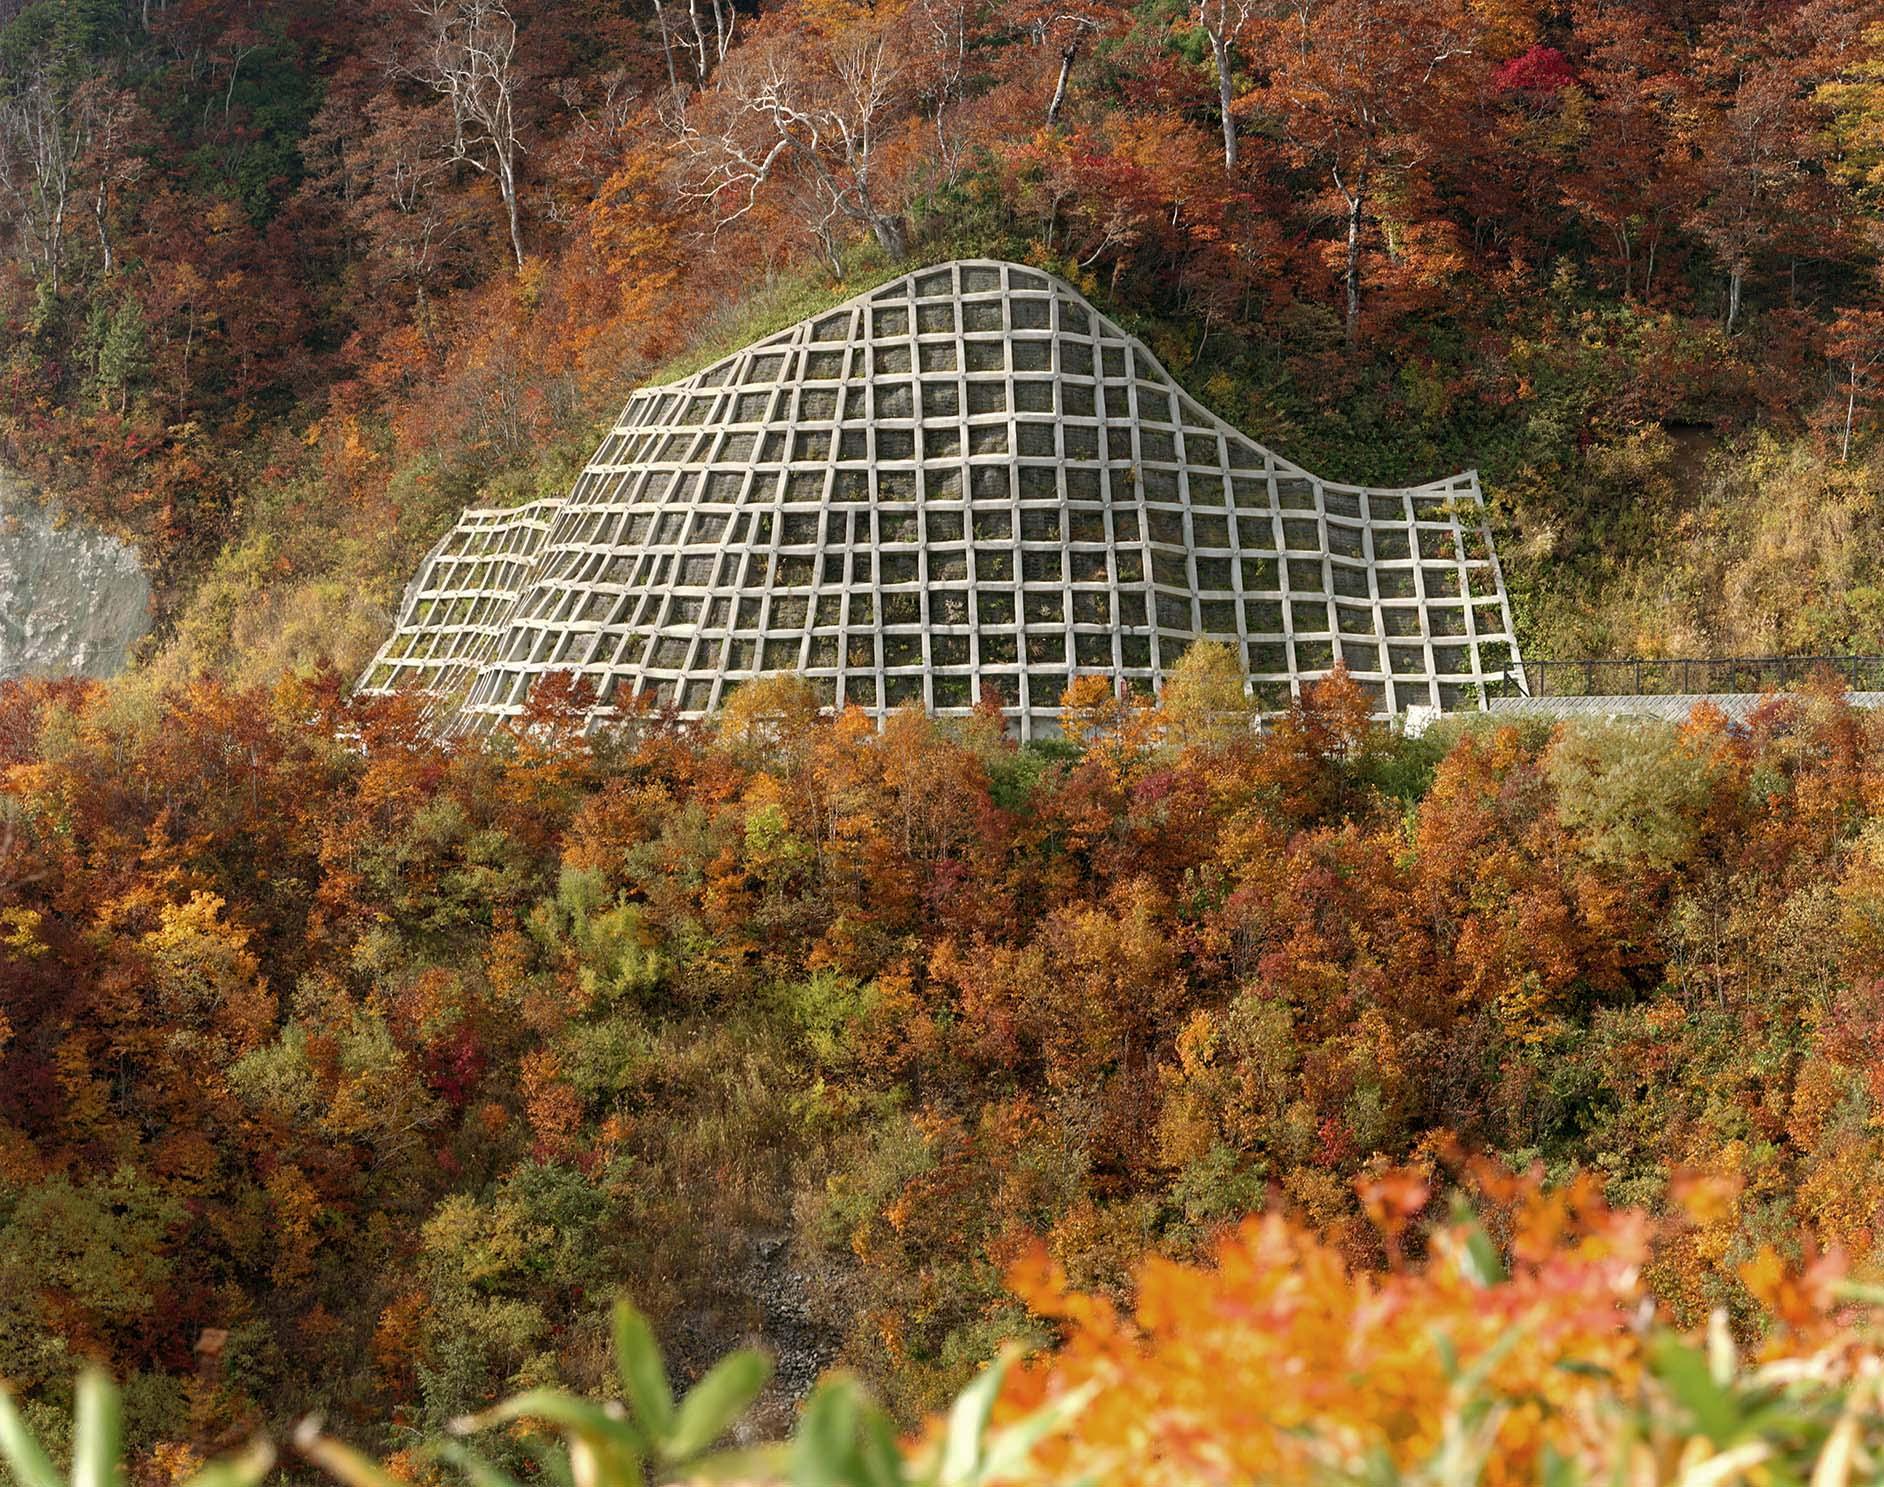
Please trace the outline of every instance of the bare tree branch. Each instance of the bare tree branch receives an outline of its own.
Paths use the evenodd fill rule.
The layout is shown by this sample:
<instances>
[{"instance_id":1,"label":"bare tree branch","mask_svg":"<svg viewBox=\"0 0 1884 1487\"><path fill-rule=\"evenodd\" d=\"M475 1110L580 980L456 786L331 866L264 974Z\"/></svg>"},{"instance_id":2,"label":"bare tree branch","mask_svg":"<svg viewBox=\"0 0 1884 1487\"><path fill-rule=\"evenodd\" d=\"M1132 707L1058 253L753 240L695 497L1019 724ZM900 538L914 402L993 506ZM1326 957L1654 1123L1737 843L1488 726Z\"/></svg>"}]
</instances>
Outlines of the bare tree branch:
<instances>
[{"instance_id":1,"label":"bare tree branch","mask_svg":"<svg viewBox=\"0 0 1884 1487\"><path fill-rule=\"evenodd\" d=\"M683 194L712 208L717 229L752 213L767 186L779 185L796 200L798 216L820 245L835 274L843 273L834 234L840 220L868 227L886 252L898 260L907 254L907 227L901 215L883 203L876 175L883 132L904 107L904 66L888 35L848 35L815 50L779 39L753 45L722 70L716 88L698 98L673 121L696 168Z\"/></svg>"},{"instance_id":2,"label":"bare tree branch","mask_svg":"<svg viewBox=\"0 0 1884 1487\"><path fill-rule=\"evenodd\" d=\"M506 214L511 246L517 267L522 268L525 257L521 233L518 178L520 156L524 153L517 118L517 24L503 0L413 0L413 10L425 22L427 53L416 67L396 69L428 86L449 103L454 134L446 156L451 161L495 178Z\"/></svg>"}]
</instances>

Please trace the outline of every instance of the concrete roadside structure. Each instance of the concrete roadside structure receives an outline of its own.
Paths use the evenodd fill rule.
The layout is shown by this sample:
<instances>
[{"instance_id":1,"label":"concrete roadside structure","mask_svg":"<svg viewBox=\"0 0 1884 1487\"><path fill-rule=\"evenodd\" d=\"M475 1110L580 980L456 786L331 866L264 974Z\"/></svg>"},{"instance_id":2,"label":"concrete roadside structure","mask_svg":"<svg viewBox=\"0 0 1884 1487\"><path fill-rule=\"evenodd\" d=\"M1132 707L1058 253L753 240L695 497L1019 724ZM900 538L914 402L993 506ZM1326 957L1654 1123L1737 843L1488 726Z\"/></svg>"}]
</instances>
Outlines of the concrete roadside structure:
<instances>
[{"instance_id":1,"label":"concrete roadside structure","mask_svg":"<svg viewBox=\"0 0 1884 1487\"><path fill-rule=\"evenodd\" d=\"M360 680L363 691L423 690L444 728L480 730L516 714L544 675L574 672L594 687L593 725L605 726L631 698L704 717L748 679L777 671L803 674L828 706L859 705L879 719L904 704L960 715L990 688L1021 738L1057 733L1060 694L1074 675L1104 674L1126 688L1156 691L1184 651L1201 638L1232 647L1260 704L1274 710L1343 661L1382 715L1484 706L1488 688L1519 663L1509 606L1475 473L1408 489L1367 488L1322 480L1235 430L1188 395L1143 345L1053 276L1012 263L965 260L916 271L725 358L679 383L636 391L568 497L511 510L471 510L427 557L401 605L394 633Z\"/></svg>"}]
</instances>

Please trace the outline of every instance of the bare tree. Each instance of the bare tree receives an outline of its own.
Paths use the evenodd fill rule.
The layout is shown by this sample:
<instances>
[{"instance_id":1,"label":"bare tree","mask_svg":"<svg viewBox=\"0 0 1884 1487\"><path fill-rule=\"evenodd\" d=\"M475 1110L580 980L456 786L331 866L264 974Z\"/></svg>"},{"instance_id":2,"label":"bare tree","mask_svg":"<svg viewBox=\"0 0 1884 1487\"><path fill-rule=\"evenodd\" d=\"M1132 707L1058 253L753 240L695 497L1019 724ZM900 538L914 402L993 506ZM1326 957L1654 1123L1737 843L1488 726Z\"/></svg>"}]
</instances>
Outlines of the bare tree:
<instances>
[{"instance_id":1,"label":"bare tree","mask_svg":"<svg viewBox=\"0 0 1884 1487\"><path fill-rule=\"evenodd\" d=\"M653 0L656 30L661 40L670 89L676 101L681 97L680 65L676 61L677 54L685 59L693 88L704 88L727 56L739 18L732 0L685 0L685 10L674 0Z\"/></svg>"},{"instance_id":2,"label":"bare tree","mask_svg":"<svg viewBox=\"0 0 1884 1487\"><path fill-rule=\"evenodd\" d=\"M0 80L0 202L8 203L20 249L56 293L64 282L75 218L90 207L105 274L113 271L117 258L111 234L112 192L142 176L144 161L133 153L135 138L149 123L134 95L105 73L72 78L69 58L43 57L25 75Z\"/></svg>"},{"instance_id":3,"label":"bare tree","mask_svg":"<svg viewBox=\"0 0 1884 1487\"><path fill-rule=\"evenodd\" d=\"M369 188L350 218L365 229L374 248L373 276L410 281L416 307L423 313L430 288L455 240L470 227L467 215L453 209L451 193L438 190L444 169L418 128L391 101L375 99L366 112L373 127L361 150L360 168Z\"/></svg>"},{"instance_id":4,"label":"bare tree","mask_svg":"<svg viewBox=\"0 0 1884 1487\"><path fill-rule=\"evenodd\" d=\"M1742 79L1732 98L1699 132L1698 161L1705 197L1694 214L1693 225L1714 250L1727 273L1724 313L1726 331L1733 332L1741 312L1746 278L1770 244L1785 233L1789 214L1798 210L1809 121L1801 115L1798 99L1801 84L1786 65L1777 63L1754 70Z\"/></svg>"},{"instance_id":5,"label":"bare tree","mask_svg":"<svg viewBox=\"0 0 1884 1487\"><path fill-rule=\"evenodd\" d=\"M1074 4L1063 7L1049 6L1037 18L1033 29L1042 44L1057 36L1060 41L1060 61L1054 89L1045 116L1045 123L1048 129L1055 129L1069 92L1072 70L1086 41L1102 27L1099 18L1083 5Z\"/></svg>"},{"instance_id":6,"label":"bare tree","mask_svg":"<svg viewBox=\"0 0 1884 1487\"><path fill-rule=\"evenodd\" d=\"M1197 21L1209 41L1217 73L1225 173L1234 174L1238 157L1238 139L1233 110L1235 48L1244 31L1258 12L1257 0L1197 0Z\"/></svg>"},{"instance_id":7,"label":"bare tree","mask_svg":"<svg viewBox=\"0 0 1884 1487\"><path fill-rule=\"evenodd\" d=\"M947 128L953 108L964 96L967 81L971 20L971 0L917 0L908 15L921 49L916 67L918 92L932 120L938 165L944 179L954 180L960 165L961 148Z\"/></svg>"},{"instance_id":8,"label":"bare tree","mask_svg":"<svg viewBox=\"0 0 1884 1487\"><path fill-rule=\"evenodd\" d=\"M57 85L48 62L43 60L0 97L0 191L24 240L22 246L56 294L61 286L68 215L74 193L79 145L69 98Z\"/></svg>"},{"instance_id":9,"label":"bare tree","mask_svg":"<svg viewBox=\"0 0 1884 1487\"><path fill-rule=\"evenodd\" d=\"M1827 352L1843 374L1846 403L1840 455L1841 463L1848 461L1853 434L1856 409L1861 401L1870 402L1877 396L1880 372L1884 370L1884 311L1850 309L1843 312L1833 326Z\"/></svg>"},{"instance_id":10,"label":"bare tree","mask_svg":"<svg viewBox=\"0 0 1884 1487\"><path fill-rule=\"evenodd\" d=\"M302 147L307 173L304 190L331 200L341 223L355 291L375 305L408 296L418 328L427 334L432 324L429 309L434 291L476 272L472 264L485 240L488 208L466 192L452 189L453 164L441 147L438 110L426 100L407 100L399 89L378 89L364 96L337 89L316 113Z\"/></svg>"},{"instance_id":11,"label":"bare tree","mask_svg":"<svg viewBox=\"0 0 1884 1487\"><path fill-rule=\"evenodd\" d=\"M413 0L413 8L425 24L426 52L417 67L401 70L430 87L448 102L454 127L447 159L495 178L504 207L514 259L519 270L526 259L521 235L518 176L522 148L517 111L517 23L503 0Z\"/></svg>"},{"instance_id":12,"label":"bare tree","mask_svg":"<svg viewBox=\"0 0 1884 1487\"><path fill-rule=\"evenodd\" d=\"M132 185L142 177L146 161L132 152L134 139L149 123L134 94L101 77L88 80L76 90L73 101L83 174L87 180L94 225L102 257L102 271L109 276L117 262L111 232L112 193L115 187Z\"/></svg>"},{"instance_id":13,"label":"bare tree","mask_svg":"<svg viewBox=\"0 0 1884 1487\"><path fill-rule=\"evenodd\" d=\"M558 140L549 166L542 172L548 179L537 195L544 219L563 226L581 214L619 165L644 99L623 70L614 70L590 80L560 79L549 86L565 113L576 121Z\"/></svg>"},{"instance_id":14,"label":"bare tree","mask_svg":"<svg viewBox=\"0 0 1884 1487\"><path fill-rule=\"evenodd\" d=\"M868 228L891 258L902 259L909 249L906 219L883 201L877 173L884 133L908 109L902 64L888 33L849 33L821 43L782 35L749 44L725 66L713 91L700 95L679 120L682 142L697 164L685 193L711 205L721 226L750 214L768 186L780 185L799 202L799 215L821 246L835 276L843 276L836 231L845 220Z\"/></svg>"},{"instance_id":15,"label":"bare tree","mask_svg":"<svg viewBox=\"0 0 1884 1487\"><path fill-rule=\"evenodd\" d=\"M1327 172L1344 225L1343 272L1346 340L1351 347L1359 341L1365 231L1379 193L1391 179L1404 180L1419 162L1424 147L1417 126L1447 77L1478 50L1485 20L1468 9L1439 6L1430 0L1321 0L1318 6L1297 3L1277 9L1265 27L1271 65L1263 95L1270 111L1281 123L1287 145L1302 165Z\"/></svg>"}]
</instances>

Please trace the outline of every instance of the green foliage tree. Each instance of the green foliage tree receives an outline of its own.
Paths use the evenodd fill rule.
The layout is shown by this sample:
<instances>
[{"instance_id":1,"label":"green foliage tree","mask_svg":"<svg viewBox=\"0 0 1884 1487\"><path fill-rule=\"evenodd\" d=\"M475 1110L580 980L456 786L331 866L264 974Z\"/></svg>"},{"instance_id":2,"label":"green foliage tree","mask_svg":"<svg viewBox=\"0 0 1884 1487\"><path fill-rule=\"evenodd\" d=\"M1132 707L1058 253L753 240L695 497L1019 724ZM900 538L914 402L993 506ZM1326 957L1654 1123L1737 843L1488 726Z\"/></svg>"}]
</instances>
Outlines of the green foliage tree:
<instances>
[{"instance_id":1,"label":"green foliage tree","mask_svg":"<svg viewBox=\"0 0 1884 1487\"><path fill-rule=\"evenodd\" d=\"M1607 866L1659 872L1678 870L1690 862L1726 774L1724 763L1706 743L1697 745L1666 726L1614 723L1567 730L1550 752L1547 768L1556 791L1558 814L1593 859Z\"/></svg>"},{"instance_id":2,"label":"green foliage tree","mask_svg":"<svg viewBox=\"0 0 1884 1487\"><path fill-rule=\"evenodd\" d=\"M128 410L132 391L149 367L147 332L143 309L135 295L126 294L114 305L102 298L94 301L88 329L93 370L88 389L89 395L97 399L99 406L123 416Z\"/></svg>"}]
</instances>

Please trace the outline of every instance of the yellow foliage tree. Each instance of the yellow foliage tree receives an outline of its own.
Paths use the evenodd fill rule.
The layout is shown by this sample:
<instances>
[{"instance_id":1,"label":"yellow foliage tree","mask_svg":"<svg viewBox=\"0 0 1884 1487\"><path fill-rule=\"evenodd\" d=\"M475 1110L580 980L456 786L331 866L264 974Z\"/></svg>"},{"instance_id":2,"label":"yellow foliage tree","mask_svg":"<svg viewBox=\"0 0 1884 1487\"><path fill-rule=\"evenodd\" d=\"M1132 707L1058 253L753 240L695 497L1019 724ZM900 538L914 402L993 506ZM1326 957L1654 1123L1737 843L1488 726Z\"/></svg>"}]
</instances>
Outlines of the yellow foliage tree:
<instances>
[{"instance_id":1,"label":"yellow foliage tree","mask_svg":"<svg viewBox=\"0 0 1884 1487\"><path fill-rule=\"evenodd\" d=\"M1160 700L1160 715L1167 743L1176 748L1217 748L1249 734L1256 718L1256 704L1246 695L1244 674L1233 651L1226 645L1201 640L1187 650L1167 679Z\"/></svg>"}]
</instances>

